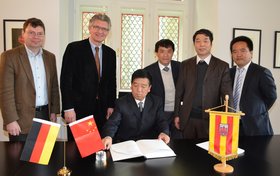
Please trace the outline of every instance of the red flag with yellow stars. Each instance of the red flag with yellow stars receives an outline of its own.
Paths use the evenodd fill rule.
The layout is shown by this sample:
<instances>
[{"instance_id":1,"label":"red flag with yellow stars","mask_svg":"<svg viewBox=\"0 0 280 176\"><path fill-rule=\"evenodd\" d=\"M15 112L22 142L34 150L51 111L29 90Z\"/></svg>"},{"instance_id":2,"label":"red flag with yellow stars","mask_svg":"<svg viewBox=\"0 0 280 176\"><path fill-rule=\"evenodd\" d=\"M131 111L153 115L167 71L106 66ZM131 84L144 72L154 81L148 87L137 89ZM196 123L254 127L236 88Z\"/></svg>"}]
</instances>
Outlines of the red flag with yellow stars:
<instances>
[{"instance_id":1,"label":"red flag with yellow stars","mask_svg":"<svg viewBox=\"0 0 280 176\"><path fill-rule=\"evenodd\" d=\"M104 149L104 145L103 144L97 127L95 121L93 117L93 115L89 116L71 123L69 125L78 148L82 158L83 158L92 154L96 152Z\"/></svg>"},{"instance_id":2,"label":"red flag with yellow stars","mask_svg":"<svg viewBox=\"0 0 280 176\"><path fill-rule=\"evenodd\" d=\"M220 160L222 158L226 158L226 160L232 159L237 157L238 144L239 132L239 124L240 114L227 112L221 112L213 111L211 112L210 113L209 134L209 153L215 157Z\"/></svg>"}]
</instances>

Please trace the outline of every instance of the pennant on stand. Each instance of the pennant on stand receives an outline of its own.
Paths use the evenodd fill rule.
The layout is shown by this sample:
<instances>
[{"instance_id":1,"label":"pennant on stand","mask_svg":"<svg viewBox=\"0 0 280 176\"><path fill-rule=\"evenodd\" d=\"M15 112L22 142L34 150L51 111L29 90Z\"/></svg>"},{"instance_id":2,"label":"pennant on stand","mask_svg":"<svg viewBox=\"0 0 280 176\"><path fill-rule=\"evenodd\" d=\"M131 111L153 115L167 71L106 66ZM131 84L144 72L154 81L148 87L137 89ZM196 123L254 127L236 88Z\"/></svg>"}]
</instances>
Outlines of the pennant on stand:
<instances>
[{"instance_id":1,"label":"pennant on stand","mask_svg":"<svg viewBox=\"0 0 280 176\"><path fill-rule=\"evenodd\" d=\"M36 163L46 165L50 162L49 161L50 157L53 150L54 145L59 132L60 126L60 124L55 123L41 119L33 118L33 123L30 131L28 135L21 155L20 160Z\"/></svg>"},{"instance_id":2,"label":"pennant on stand","mask_svg":"<svg viewBox=\"0 0 280 176\"><path fill-rule=\"evenodd\" d=\"M93 115L89 116L71 123L69 125L78 148L82 158L83 158L92 154L96 152L104 149L104 145L103 144L97 127L95 121L93 117Z\"/></svg>"},{"instance_id":3,"label":"pennant on stand","mask_svg":"<svg viewBox=\"0 0 280 176\"><path fill-rule=\"evenodd\" d=\"M226 160L229 160L237 157L238 156L237 152L238 148L239 128L239 124L240 114L224 112L211 111L213 112L210 112L209 141L209 153L218 159L221 160L221 158L226 158Z\"/></svg>"}]
</instances>

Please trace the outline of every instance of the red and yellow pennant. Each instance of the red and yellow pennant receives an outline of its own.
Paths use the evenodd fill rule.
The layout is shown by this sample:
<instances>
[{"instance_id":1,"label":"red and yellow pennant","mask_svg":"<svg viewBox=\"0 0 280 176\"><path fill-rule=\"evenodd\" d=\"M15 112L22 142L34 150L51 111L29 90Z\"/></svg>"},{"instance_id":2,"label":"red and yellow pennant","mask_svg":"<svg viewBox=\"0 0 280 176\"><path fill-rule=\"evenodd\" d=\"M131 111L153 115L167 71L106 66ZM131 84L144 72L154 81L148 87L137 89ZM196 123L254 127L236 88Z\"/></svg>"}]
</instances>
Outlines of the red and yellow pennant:
<instances>
[{"instance_id":1,"label":"red and yellow pennant","mask_svg":"<svg viewBox=\"0 0 280 176\"><path fill-rule=\"evenodd\" d=\"M239 126L240 114L226 112L210 111L209 137L209 153L219 160L221 160L221 158L226 158L227 160L232 159L237 157L239 132Z\"/></svg>"}]
</instances>

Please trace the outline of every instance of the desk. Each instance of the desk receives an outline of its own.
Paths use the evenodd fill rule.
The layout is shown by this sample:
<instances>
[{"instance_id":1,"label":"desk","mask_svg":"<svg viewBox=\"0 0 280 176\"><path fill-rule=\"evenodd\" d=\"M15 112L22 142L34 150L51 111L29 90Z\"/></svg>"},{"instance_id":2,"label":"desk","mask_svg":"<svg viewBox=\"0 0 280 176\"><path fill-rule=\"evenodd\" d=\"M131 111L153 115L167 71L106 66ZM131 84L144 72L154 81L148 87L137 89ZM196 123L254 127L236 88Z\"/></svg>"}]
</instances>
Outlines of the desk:
<instances>
[{"instance_id":1,"label":"desk","mask_svg":"<svg viewBox=\"0 0 280 176\"><path fill-rule=\"evenodd\" d=\"M171 158L153 159L142 161L137 160L129 162L112 162L109 151L107 154L107 165L104 167L95 163L95 154L85 158L81 158L74 142L66 142L67 150L67 162L66 166L72 170L72 176L189 176L212 176L221 175L213 170L213 166L220 162L210 155L206 151L194 145L205 140L175 140L170 142L170 145L178 156L175 158ZM236 159L226 162L234 167L234 173L228 175L245 176L276 176L280 175L280 135L276 135L271 137L246 137L240 139L239 147L245 149L245 154ZM23 143L15 142L0 142L0 176L55 176L57 172L63 165L63 142L56 142L49 164L47 166L30 163L19 160L21 152L23 147Z\"/></svg>"}]
</instances>

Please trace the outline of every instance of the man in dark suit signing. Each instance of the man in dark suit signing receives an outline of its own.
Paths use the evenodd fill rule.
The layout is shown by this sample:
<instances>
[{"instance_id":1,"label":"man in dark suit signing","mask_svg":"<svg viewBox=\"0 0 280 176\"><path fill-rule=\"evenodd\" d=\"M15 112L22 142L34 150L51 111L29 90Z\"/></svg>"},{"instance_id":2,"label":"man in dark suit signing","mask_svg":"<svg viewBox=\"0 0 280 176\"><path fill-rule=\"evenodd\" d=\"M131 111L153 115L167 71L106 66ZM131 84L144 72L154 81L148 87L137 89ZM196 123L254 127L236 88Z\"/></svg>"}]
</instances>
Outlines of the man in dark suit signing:
<instances>
[{"instance_id":1,"label":"man in dark suit signing","mask_svg":"<svg viewBox=\"0 0 280 176\"><path fill-rule=\"evenodd\" d=\"M43 47L45 40L45 25L40 19L34 18L29 18L24 23L22 33L24 44L13 49L6 51L1 54L0 75L0 106L2 113L4 125L4 129L8 131L10 141L25 141L31 128L34 117L46 120L50 120L56 122L56 114L60 114L60 103L58 83L56 63L55 55L47 50L43 49Z\"/></svg>"},{"instance_id":2,"label":"man in dark suit signing","mask_svg":"<svg viewBox=\"0 0 280 176\"><path fill-rule=\"evenodd\" d=\"M193 36L193 42L197 55L182 62L176 87L175 102L175 125L177 128L182 130L183 136L185 138L191 139L196 138L209 138L209 114L204 112L207 109L219 106L224 103L223 100L225 96L229 94L230 106L232 102L232 89L229 68L229 64L215 57L211 54L211 50L213 38L212 32L206 29L199 29Z\"/></svg>"},{"instance_id":3,"label":"man in dark suit signing","mask_svg":"<svg viewBox=\"0 0 280 176\"><path fill-rule=\"evenodd\" d=\"M164 109L164 115L167 120L170 127L171 138L181 138L181 133L174 125L174 115L175 93L175 87L177 82L179 71L180 66L180 62L172 60L173 54L175 50L174 44L171 40L167 39L162 39L155 43L155 53L158 61L150 65L145 68L152 76L152 82L151 93L158 96L162 98Z\"/></svg>"},{"instance_id":4,"label":"man in dark suit signing","mask_svg":"<svg viewBox=\"0 0 280 176\"><path fill-rule=\"evenodd\" d=\"M114 104L116 97L116 54L114 50L102 43L107 36L111 27L111 22L109 17L104 14L95 14L89 22L89 27L90 37L87 39L70 43L67 47L64 54L63 59L60 82L62 99L62 112L65 119L69 123L93 114L98 128L101 129L107 119L111 114L113 112Z\"/></svg>"},{"instance_id":5,"label":"man in dark suit signing","mask_svg":"<svg viewBox=\"0 0 280 176\"><path fill-rule=\"evenodd\" d=\"M253 52L253 43L250 38L244 36L240 36L233 39L230 44L230 48L233 60L237 66L234 66L230 71L232 79L234 102L234 108L239 111L239 110L245 113L245 116L241 116L240 129L240 135L250 136L259 135L273 135L273 130L270 121L268 112L276 100L277 99L276 86L274 82L274 79L271 73L268 69L256 64L252 62Z\"/></svg>"},{"instance_id":6,"label":"man in dark suit signing","mask_svg":"<svg viewBox=\"0 0 280 176\"><path fill-rule=\"evenodd\" d=\"M132 76L131 84L131 88L132 92L118 99L116 102L115 108L113 113L106 123L103 129L102 134L103 138L102 140L106 149L110 148L114 138L114 142L119 142L129 140L147 139L152 138L157 138L162 140L166 143L169 143L170 140L169 135L169 127L167 121L163 116L163 107L161 99L157 96L148 93L150 92L152 79L150 75L146 70L141 69L135 71Z\"/></svg>"}]
</instances>

